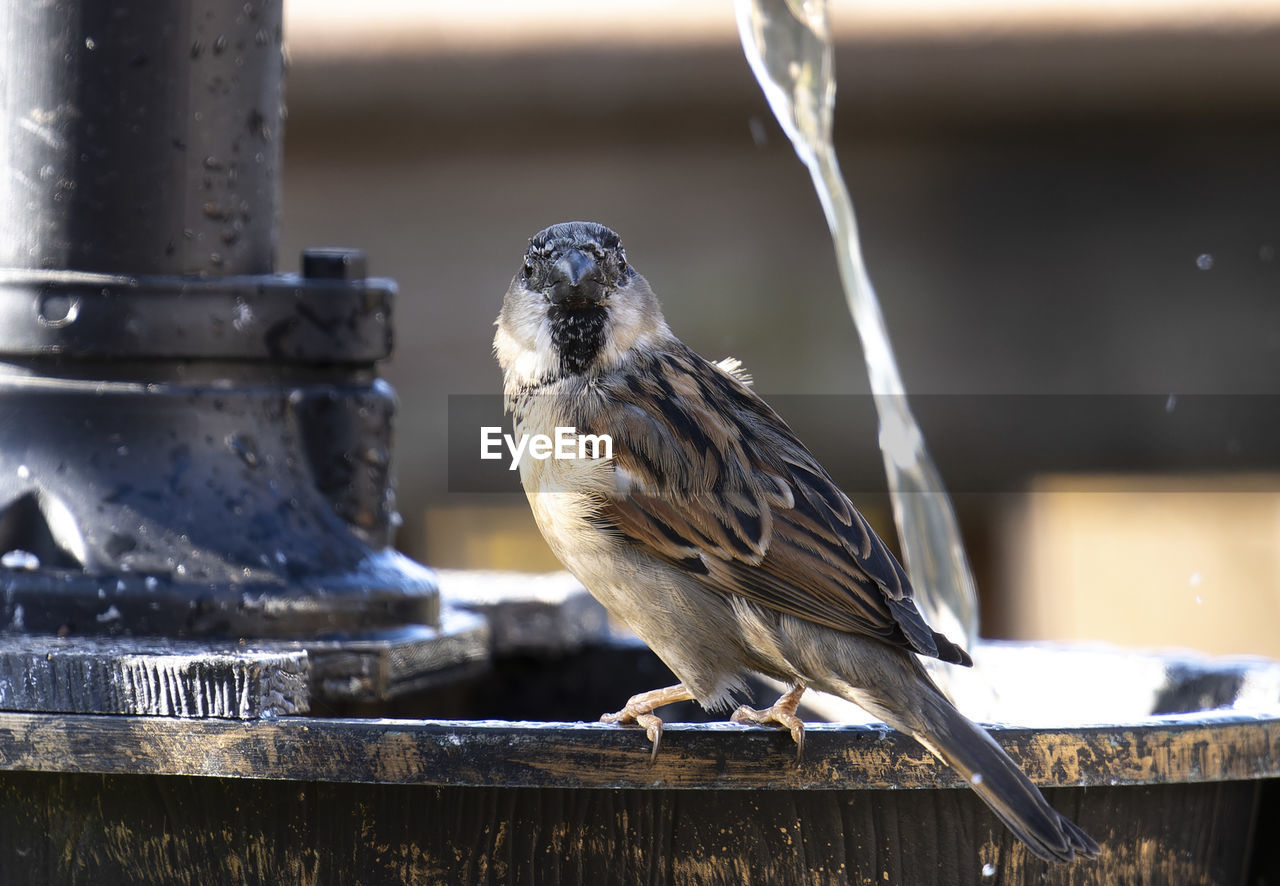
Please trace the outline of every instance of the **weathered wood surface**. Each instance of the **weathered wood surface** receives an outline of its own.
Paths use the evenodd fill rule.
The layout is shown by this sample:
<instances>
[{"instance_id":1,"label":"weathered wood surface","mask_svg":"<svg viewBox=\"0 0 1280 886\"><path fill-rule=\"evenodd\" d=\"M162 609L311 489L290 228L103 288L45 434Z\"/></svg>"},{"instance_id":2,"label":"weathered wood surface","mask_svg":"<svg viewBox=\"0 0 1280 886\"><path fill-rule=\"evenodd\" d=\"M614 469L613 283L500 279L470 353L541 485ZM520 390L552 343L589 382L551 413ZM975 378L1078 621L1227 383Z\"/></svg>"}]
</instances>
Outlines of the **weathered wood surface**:
<instances>
[{"instance_id":1,"label":"weathered wood surface","mask_svg":"<svg viewBox=\"0 0 1280 886\"><path fill-rule=\"evenodd\" d=\"M129 714L175 717L256 718L305 713L309 708L309 663L305 650L260 649L235 645L134 638L55 637L0 635L0 710L94 714Z\"/></svg>"},{"instance_id":2,"label":"weathered wood surface","mask_svg":"<svg viewBox=\"0 0 1280 886\"><path fill-rule=\"evenodd\" d=\"M379 702L449 682L472 669L488 666L490 630L483 616L446 606L440 609L440 626L409 625L393 630L350 635L339 639L311 639L304 641L263 642L265 648L304 652L311 661L311 695L315 700Z\"/></svg>"},{"instance_id":3,"label":"weathered wood surface","mask_svg":"<svg viewBox=\"0 0 1280 886\"><path fill-rule=\"evenodd\" d=\"M336 639L296 641L260 640L249 646L229 642L120 637L58 637L34 635L0 635L0 711L51 712L249 719L307 713L315 700L383 700L453 681L488 664L489 627L480 615L445 607L439 627L416 625Z\"/></svg>"},{"instance_id":4,"label":"weathered wood surface","mask_svg":"<svg viewBox=\"0 0 1280 886\"><path fill-rule=\"evenodd\" d=\"M794 748L786 732L728 724L668 725L657 764L647 766L648 744L639 728L592 724L294 718L243 722L214 720L0 713L0 769L113 774L187 775L454 786L582 788L770 789L781 790L908 788L958 786L961 780L911 739L885 727L813 724L808 728L803 762L793 766ZM1108 726L1062 729L994 729L993 734L1039 785L1067 787L1280 778L1280 719L1208 714L1196 719L1153 720L1142 726Z\"/></svg>"},{"instance_id":5,"label":"weathered wood surface","mask_svg":"<svg viewBox=\"0 0 1280 886\"><path fill-rule=\"evenodd\" d=\"M31 884L423 884L592 884L824 886L828 884L1042 884L1053 886L1154 884L1215 886L1245 882L1258 781L1049 790L1048 800L1090 830L1104 848L1100 859L1055 866L1031 857L970 790L720 791L497 788L0 772L0 882Z\"/></svg>"}]
</instances>

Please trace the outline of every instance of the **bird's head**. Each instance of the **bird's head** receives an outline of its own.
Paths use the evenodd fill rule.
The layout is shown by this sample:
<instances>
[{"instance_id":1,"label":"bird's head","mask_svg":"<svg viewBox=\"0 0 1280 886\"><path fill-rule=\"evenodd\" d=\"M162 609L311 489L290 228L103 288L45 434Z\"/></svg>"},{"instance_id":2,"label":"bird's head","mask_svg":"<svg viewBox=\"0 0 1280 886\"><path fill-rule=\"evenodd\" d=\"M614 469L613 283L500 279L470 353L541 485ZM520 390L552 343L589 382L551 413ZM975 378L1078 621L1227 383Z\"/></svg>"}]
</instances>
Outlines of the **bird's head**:
<instances>
[{"instance_id":1,"label":"bird's head","mask_svg":"<svg viewBox=\"0 0 1280 886\"><path fill-rule=\"evenodd\" d=\"M509 381L527 385L570 375L583 375L614 368L634 348L645 346L670 335L656 299L646 280L629 265L618 234L603 225L588 222L566 222L546 228L531 239L522 264L509 286L498 322L495 350Z\"/></svg>"}]
</instances>

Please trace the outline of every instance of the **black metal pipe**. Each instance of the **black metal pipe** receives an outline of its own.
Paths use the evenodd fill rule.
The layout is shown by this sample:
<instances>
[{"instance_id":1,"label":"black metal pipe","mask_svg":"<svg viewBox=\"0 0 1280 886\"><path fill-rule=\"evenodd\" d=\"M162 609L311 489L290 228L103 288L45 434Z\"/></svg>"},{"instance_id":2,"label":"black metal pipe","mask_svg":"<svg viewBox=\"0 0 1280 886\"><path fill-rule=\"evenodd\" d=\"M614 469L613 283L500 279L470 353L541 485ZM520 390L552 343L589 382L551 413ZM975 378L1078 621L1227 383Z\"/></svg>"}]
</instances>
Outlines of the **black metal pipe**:
<instances>
[{"instance_id":1,"label":"black metal pipe","mask_svg":"<svg viewBox=\"0 0 1280 886\"><path fill-rule=\"evenodd\" d=\"M201 2L5 2L0 40L1 153L5 174L0 179L0 267L132 274L217 275L270 273L273 269L282 131L282 10L280 0L205 0Z\"/></svg>"}]
</instances>

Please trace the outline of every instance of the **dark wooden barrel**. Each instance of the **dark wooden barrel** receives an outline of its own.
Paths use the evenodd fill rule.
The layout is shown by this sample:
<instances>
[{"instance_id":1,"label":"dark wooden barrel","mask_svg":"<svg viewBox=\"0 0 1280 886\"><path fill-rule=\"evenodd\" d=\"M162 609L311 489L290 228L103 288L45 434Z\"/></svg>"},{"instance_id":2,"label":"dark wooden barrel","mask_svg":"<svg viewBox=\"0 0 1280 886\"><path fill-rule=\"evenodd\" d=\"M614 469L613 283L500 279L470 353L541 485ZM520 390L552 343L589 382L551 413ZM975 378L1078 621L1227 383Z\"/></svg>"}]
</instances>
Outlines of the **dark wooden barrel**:
<instances>
[{"instance_id":1,"label":"dark wooden barrel","mask_svg":"<svg viewBox=\"0 0 1280 886\"><path fill-rule=\"evenodd\" d=\"M285 716L250 719L0 712L0 883L584 883L711 884L724 883L1227 884L1277 882L1280 808L1280 711L1226 709L1097 725L1039 729L996 727L992 732L1061 810L1085 827L1104 847L1100 859L1050 866L1029 855L976 797L914 741L879 725L812 724L800 765L786 733L720 723L670 724L656 765L639 729L587 723ZM629 672L641 651L629 646L613 660L567 656L560 665L581 677L584 667L606 684ZM525 685L498 673L507 688Z\"/></svg>"}]
</instances>

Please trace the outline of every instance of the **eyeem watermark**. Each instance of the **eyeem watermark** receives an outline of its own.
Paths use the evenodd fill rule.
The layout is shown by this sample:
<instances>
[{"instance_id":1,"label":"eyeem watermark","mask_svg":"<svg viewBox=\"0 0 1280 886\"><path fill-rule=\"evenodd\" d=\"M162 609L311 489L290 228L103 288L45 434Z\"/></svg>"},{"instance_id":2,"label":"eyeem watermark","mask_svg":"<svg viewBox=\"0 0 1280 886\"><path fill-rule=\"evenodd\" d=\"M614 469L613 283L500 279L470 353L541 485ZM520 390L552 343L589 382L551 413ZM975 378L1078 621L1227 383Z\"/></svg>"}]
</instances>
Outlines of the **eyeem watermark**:
<instances>
[{"instance_id":1,"label":"eyeem watermark","mask_svg":"<svg viewBox=\"0 0 1280 886\"><path fill-rule=\"evenodd\" d=\"M516 470L522 457L526 454L534 459L581 460L613 459L613 442L610 435L579 434L574 426L557 426L551 436L545 434L521 435L504 434L500 426L482 426L481 431L481 459L490 460L503 458L502 449L504 445L511 458L508 470Z\"/></svg>"}]
</instances>

